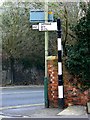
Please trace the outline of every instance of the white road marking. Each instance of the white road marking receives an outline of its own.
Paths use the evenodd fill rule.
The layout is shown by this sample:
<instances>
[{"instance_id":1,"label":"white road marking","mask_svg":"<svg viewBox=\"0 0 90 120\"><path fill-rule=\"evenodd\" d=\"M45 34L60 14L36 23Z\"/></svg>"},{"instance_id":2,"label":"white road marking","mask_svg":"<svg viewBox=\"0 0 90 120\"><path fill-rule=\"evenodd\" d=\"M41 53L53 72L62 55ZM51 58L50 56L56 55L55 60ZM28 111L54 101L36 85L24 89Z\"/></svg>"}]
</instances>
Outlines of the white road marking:
<instances>
[{"instance_id":1,"label":"white road marking","mask_svg":"<svg viewBox=\"0 0 90 120\"><path fill-rule=\"evenodd\" d=\"M40 93L44 91L31 91L29 92L13 92L7 93L9 92L5 93L0 93L2 95L7 94L5 95L10 94L29 94L36 93Z\"/></svg>"},{"instance_id":2,"label":"white road marking","mask_svg":"<svg viewBox=\"0 0 90 120\"><path fill-rule=\"evenodd\" d=\"M22 105L14 106L2 107L1 106L0 111L3 110L10 109L14 109L26 107L30 107L39 106L43 106L44 104L45 103L42 103L38 104L34 104Z\"/></svg>"}]
</instances>

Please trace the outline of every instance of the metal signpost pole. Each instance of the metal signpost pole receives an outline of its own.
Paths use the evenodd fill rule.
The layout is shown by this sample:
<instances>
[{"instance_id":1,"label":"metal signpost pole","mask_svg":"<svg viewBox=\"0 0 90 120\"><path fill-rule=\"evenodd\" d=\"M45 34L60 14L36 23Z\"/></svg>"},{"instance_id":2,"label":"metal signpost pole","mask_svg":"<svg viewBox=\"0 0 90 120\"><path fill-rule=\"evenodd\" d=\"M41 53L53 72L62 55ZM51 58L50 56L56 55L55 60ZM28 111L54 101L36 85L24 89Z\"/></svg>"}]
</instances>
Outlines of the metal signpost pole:
<instances>
[{"instance_id":1,"label":"metal signpost pole","mask_svg":"<svg viewBox=\"0 0 90 120\"><path fill-rule=\"evenodd\" d=\"M46 0L45 3L45 14L44 12L45 18L45 23L39 23L39 25L32 25L32 29L39 29L39 31L45 31L45 70L44 85L44 93L45 107L47 108L49 107L48 92L48 72L47 65L48 49L48 31L57 31L58 35L57 41L58 43L58 93L59 103L59 107L62 107L63 109L64 105L64 94L63 90L64 92L63 88L64 89L63 85L62 74L62 52L61 37L61 24L60 19L57 19L57 22L48 22L48 16L49 18L48 13L48 0ZM39 21L36 15L38 14L34 11L31 11L30 18L31 22L32 21L36 20ZM41 13L37 13L40 14L42 17L42 14ZM40 12L39 10L38 12Z\"/></svg>"},{"instance_id":2,"label":"metal signpost pole","mask_svg":"<svg viewBox=\"0 0 90 120\"><path fill-rule=\"evenodd\" d=\"M44 91L45 103L45 107L48 108L49 107L48 98L48 81L47 68L47 63L48 49L48 31L45 31L45 72L44 85ZM48 22L48 0L45 0L45 22Z\"/></svg>"},{"instance_id":3,"label":"metal signpost pole","mask_svg":"<svg viewBox=\"0 0 90 120\"><path fill-rule=\"evenodd\" d=\"M64 90L63 86L62 73L62 49L61 36L61 23L60 19L57 19L57 30L58 36L57 40L58 46L58 104L60 108L63 108L64 106L64 93L63 90L64 92L63 88Z\"/></svg>"},{"instance_id":4,"label":"metal signpost pole","mask_svg":"<svg viewBox=\"0 0 90 120\"><path fill-rule=\"evenodd\" d=\"M47 77L47 62L48 50L48 31L45 31L45 77ZM48 22L48 2L45 2L45 23Z\"/></svg>"}]
</instances>

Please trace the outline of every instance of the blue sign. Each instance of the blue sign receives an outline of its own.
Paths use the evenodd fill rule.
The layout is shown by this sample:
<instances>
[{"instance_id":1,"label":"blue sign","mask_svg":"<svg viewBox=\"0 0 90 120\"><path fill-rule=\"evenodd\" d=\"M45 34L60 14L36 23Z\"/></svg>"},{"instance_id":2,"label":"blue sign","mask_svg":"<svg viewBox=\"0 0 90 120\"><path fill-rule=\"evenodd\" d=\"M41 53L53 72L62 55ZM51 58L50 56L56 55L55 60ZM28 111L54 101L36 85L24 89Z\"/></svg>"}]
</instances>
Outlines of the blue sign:
<instances>
[{"instance_id":1,"label":"blue sign","mask_svg":"<svg viewBox=\"0 0 90 120\"><path fill-rule=\"evenodd\" d=\"M31 10L30 13L30 20L28 21L33 22L44 22L45 20L45 12L42 10ZM50 12L48 12L48 21L53 21L53 14L50 10Z\"/></svg>"}]
</instances>

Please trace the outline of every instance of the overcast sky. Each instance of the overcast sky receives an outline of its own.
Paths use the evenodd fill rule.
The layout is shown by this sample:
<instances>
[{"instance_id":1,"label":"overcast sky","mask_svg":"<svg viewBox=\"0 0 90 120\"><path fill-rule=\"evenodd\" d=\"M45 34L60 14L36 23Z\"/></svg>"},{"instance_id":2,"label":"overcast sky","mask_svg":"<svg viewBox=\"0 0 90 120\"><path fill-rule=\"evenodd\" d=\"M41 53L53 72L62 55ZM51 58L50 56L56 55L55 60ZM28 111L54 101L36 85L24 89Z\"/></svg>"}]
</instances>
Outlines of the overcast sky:
<instances>
[{"instance_id":1,"label":"overcast sky","mask_svg":"<svg viewBox=\"0 0 90 120\"><path fill-rule=\"evenodd\" d=\"M1 7L2 3L6 0L0 0L0 5Z\"/></svg>"}]
</instances>

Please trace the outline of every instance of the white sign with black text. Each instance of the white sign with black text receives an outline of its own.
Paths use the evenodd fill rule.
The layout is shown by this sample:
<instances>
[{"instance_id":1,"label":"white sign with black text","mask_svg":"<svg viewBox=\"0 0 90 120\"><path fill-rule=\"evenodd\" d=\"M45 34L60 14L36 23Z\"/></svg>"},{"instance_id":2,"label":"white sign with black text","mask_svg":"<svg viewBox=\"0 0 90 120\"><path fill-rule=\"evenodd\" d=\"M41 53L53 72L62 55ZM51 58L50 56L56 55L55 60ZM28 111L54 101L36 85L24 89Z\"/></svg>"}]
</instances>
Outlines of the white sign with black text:
<instances>
[{"instance_id":1,"label":"white sign with black text","mask_svg":"<svg viewBox=\"0 0 90 120\"><path fill-rule=\"evenodd\" d=\"M48 22L46 23L39 23L39 31L57 31L57 22Z\"/></svg>"},{"instance_id":2,"label":"white sign with black text","mask_svg":"<svg viewBox=\"0 0 90 120\"><path fill-rule=\"evenodd\" d=\"M39 29L39 25L32 25L32 29Z\"/></svg>"}]
</instances>

